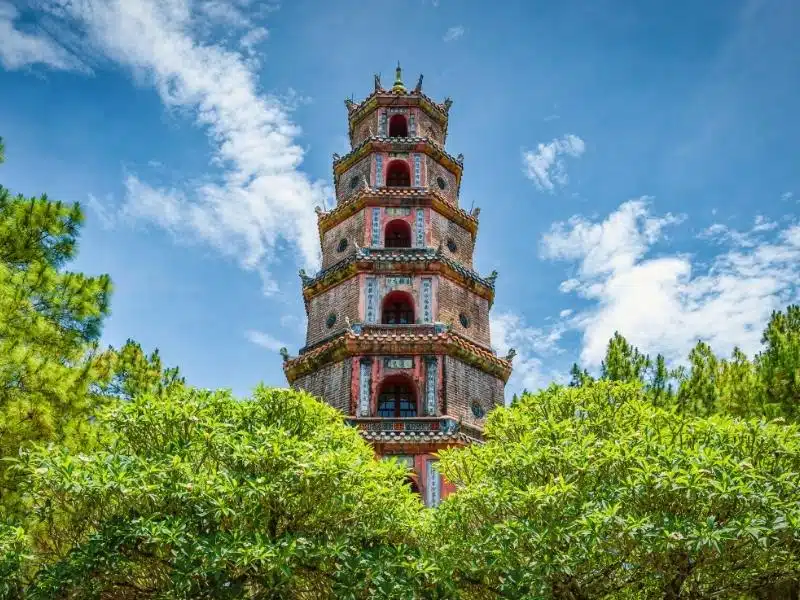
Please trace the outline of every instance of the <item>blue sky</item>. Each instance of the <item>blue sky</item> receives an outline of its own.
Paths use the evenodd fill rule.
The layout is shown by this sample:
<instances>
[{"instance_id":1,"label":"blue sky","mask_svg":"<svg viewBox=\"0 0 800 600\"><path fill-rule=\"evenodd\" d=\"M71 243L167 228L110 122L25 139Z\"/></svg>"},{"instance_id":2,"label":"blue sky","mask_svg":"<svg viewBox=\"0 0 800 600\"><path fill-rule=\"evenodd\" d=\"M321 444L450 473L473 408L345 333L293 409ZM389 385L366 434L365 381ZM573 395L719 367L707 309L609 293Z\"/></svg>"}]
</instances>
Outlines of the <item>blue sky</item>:
<instances>
[{"instance_id":1,"label":"blue sky","mask_svg":"<svg viewBox=\"0 0 800 600\"><path fill-rule=\"evenodd\" d=\"M409 84L424 72L424 91L433 98L453 97L447 149L466 155L461 205L482 207L476 264L481 273L499 270L492 340L499 352L518 349L509 393L565 376L573 360L596 370L608 337L617 329L649 353L663 352L674 364L701 338L726 355L736 344L752 354L771 311L798 300L800 273L800 168L798 102L800 95L800 5L783 1L637 2L633 1L475 2L468 0L296 0L282 4L241 0L48 0L0 0L0 130L7 147L1 182L14 191L82 202L88 212L77 269L111 273L116 289L103 339L116 346L131 336L182 368L191 383L246 393L258 382L285 385L277 349L285 344L294 354L303 344L305 322L297 269L316 269L315 205L331 202L331 154L347 152L345 97L369 94L374 71L390 82L398 58Z\"/></svg>"}]
</instances>

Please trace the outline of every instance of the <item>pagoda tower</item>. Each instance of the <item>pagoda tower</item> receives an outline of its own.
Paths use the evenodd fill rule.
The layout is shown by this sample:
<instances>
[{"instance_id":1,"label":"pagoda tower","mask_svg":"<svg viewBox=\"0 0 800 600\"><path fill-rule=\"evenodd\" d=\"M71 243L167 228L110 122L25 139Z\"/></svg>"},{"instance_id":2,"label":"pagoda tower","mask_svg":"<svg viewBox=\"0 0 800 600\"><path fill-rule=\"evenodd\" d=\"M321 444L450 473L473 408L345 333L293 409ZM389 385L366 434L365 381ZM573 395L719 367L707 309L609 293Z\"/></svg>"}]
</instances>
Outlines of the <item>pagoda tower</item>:
<instances>
[{"instance_id":1,"label":"pagoda tower","mask_svg":"<svg viewBox=\"0 0 800 600\"><path fill-rule=\"evenodd\" d=\"M373 92L360 103L346 99L351 150L346 156L332 156L336 206L328 211L317 208L323 267L313 278L300 270L308 326L305 346L296 358L283 351L285 376L293 387L304 389L342 411L381 457L391 456L409 464L412 484L428 506L434 506L453 489L435 470L436 451L480 441L487 411L504 402L504 386L510 375L512 354L499 358L490 346L489 311L493 303L496 272L484 277L473 271L473 253L478 227L479 208L468 212L458 206L464 156L453 157L445 149L451 99L439 104L422 93L422 75L412 90L405 89L399 64L393 86L385 90L376 74Z\"/></svg>"}]
</instances>

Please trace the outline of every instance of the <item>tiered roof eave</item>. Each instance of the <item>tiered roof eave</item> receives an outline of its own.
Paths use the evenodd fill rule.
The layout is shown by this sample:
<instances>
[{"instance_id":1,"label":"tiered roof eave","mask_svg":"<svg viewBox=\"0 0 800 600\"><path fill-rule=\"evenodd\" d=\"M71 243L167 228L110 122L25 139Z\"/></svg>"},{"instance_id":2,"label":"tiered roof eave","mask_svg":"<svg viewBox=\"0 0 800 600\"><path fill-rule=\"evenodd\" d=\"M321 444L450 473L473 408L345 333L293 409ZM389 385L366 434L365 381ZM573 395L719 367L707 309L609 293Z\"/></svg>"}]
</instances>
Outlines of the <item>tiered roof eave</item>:
<instances>
[{"instance_id":1,"label":"tiered roof eave","mask_svg":"<svg viewBox=\"0 0 800 600\"><path fill-rule=\"evenodd\" d=\"M500 358L490 349L480 345L440 324L421 327L398 328L391 332L381 325L373 326L353 323L349 328L319 344L307 349L295 358L285 357L284 372L290 384L294 383L298 378L316 371L324 365L358 356L381 355L448 355L501 379L506 383L511 373L511 357Z\"/></svg>"},{"instance_id":2,"label":"tiered roof eave","mask_svg":"<svg viewBox=\"0 0 800 600\"><path fill-rule=\"evenodd\" d=\"M312 298L345 281L361 273L424 274L439 274L461 285L487 300L491 308L494 298L494 288L497 275L496 271L486 277L482 277L475 272L443 254L443 250L425 247L400 249L390 248L359 248L351 255L319 273L313 279L301 271L303 294L306 304Z\"/></svg>"},{"instance_id":3,"label":"tiered roof eave","mask_svg":"<svg viewBox=\"0 0 800 600\"><path fill-rule=\"evenodd\" d=\"M371 152L380 151L403 152L421 152L429 156L446 168L456 177L457 194L460 186L463 169L463 156L453 157L438 144L428 137L394 137L373 135L366 138L357 146L344 156L334 157L333 166L334 183L338 182L338 178L359 160Z\"/></svg>"},{"instance_id":4,"label":"tiered roof eave","mask_svg":"<svg viewBox=\"0 0 800 600\"><path fill-rule=\"evenodd\" d=\"M438 103L417 89L409 91L393 89L389 90L383 89L376 89L362 101L358 103L347 99L345 103L348 110L348 120L351 137L356 126L374 110L380 106L387 106L396 105L401 98L405 106L418 106L442 126L446 135L450 107L453 102L448 98L442 103Z\"/></svg>"},{"instance_id":5,"label":"tiered roof eave","mask_svg":"<svg viewBox=\"0 0 800 600\"><path fill-rule=\"evenodd\" d=\"M421 206L428 205L444 217L452 220L471 233L474 240L477 235L479 221L478 216L480 211L476 209L470 212L463 210L446 197L437 191L426 187L362 187L361 189L329 211L317 210L318 226L321 239L324 233L342 222L363 208L369 206Z\"/></svg>"}]
</instances>

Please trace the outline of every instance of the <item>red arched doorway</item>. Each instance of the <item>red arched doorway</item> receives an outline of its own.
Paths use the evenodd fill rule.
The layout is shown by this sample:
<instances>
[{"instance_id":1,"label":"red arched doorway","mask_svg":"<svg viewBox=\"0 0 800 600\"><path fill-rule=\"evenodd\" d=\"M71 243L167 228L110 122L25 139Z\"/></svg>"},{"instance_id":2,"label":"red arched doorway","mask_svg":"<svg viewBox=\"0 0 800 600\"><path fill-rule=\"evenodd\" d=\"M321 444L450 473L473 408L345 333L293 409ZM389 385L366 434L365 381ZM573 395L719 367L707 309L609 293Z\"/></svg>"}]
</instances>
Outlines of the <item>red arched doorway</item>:
<instances>
[{"instance_id":1,"label":"red arched doorway","mask_svg":"<svg viewBox=\"0 0 800 600\"><path fill-rule=\"evenodd\" d=\"M394 114L389 121L389 137L408 137L408 127L406 117L401 114Z\"/></svg>"},{"instance_id":2,"label":"red arched doorway","mask_svg":"<svg viewBox=\"0 0 800 600\"><path fill-rule=\"evenodd\" d=\"M393 291L386 295L382 303L381 320L382 324L412 324L415 322L414 315L413 298L407 292L397 291Z\"/></svg>"},{"instance_id":3,"label":"red arched doorway","mask_svg":"<svg viewBox=\"0 0 800 600\"><path fill-rule=\"evenodd\" d=\"M386 226L384 234L384 247L389 248L411 248L411 239L412 233L410 224L401 219L396 219L389 222Z\"/></svg>"},{"instance_id":4,"label":"red arched doorway","mask_svg":"<svg viewBox=\"0 0 800 600\"><path fill-rule=\"evenodd\" d=\"M387 377L381 384L379 391L378 398L377 412L379 417L390 418L404 418L417 416L417 400L414 385L410 378L403 376Z\"/></svg>"},{"instance_id":5,"label":"red arched doorway","mask_svg":"<svg viewBox=\"0 0 800 600\"><path fill-rule=\"evenodd\" d=\"M410 171L407 161L397 159L389 163L387 170L387 175L386 179L387 183L387 187L410 187Z\"/></svg>"}]
</instances>

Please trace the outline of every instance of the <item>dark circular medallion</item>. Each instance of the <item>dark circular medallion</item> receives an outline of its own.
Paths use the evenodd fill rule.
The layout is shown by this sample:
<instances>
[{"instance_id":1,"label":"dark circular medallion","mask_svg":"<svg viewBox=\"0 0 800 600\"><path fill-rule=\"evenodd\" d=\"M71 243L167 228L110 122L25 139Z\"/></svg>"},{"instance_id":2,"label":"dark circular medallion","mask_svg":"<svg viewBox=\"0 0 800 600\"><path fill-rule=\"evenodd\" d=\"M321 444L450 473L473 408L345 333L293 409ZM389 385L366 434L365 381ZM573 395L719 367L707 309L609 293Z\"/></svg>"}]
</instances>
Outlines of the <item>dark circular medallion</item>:
<instances>
[{"instance_id":1,"label":"dark circular medallion","mask_svg":"<svg viewBox=\"0 0 800 600\"><path fill-rule=\"evenodd\" d=\"M438 186L441 190L445 190L447 186L447 182L443 177L439 176L438 176L436 180L436 182Z\"/></svg>"},{"instance_id":2,"label":"dark circular medallion","mask_svg":"<svg viewBox=\"0 0 800 600\"><path fill-rule=\"evenodd\" d=\"M328 329L332 328L335 324L337 320L337 317L336 313L331 312L328 316L326 320L326 325Z\"/></svg>"},{"instance_id":3,"label":"dark circular medallion","mask_svg":"<svg viewBox=\"0 0 800 600\"><path fill-rule=\"evenodd\" d=\"M455 242L452 238L448 238L447 241L447 247L450 251L451 252L456 252L457 248L457 246Z\"/></svg>"},{"instance_id":4,"label":"dark circular medallion","mask_svg":"<svg viewBox=\"0 0 800 600\"><path fill-rule=\"evenodd\" d=\"M470 320L468 316L464 313L460 313L459 318L459 320L461 324L464 328L468 328L470 325Z\"/></svg>"},{"instance_id":5,"label":"dark circular medallion","mask_svg":"<svg viewBox=\"0 0 800 600\"><path fill-rule=\"evenodd\" d=\"M349 184L351 190L355 190L359 185L360 182L360 178L358 174L351 176L351 178Z\"/></svg>"},{"instance_id":6,"label":"dark circular medallion","mask_svg":"<svg viewBox=\"0 0 800 600\"><path fill-rule=\"evenodd\" d=\"M346 238L342 238L339 242L337 248L337 252L341 253L345 251L348 246L348 242Z\"/></svg>"},{"instance_id":7,"label":"dark circular medallion","mask_svg":"<svg viewBox=\"0 0 800 600\"><path fill-rule=\"evenodd\" d=\"M485 417L485 411L482 405L476 400L471 403L471 410L474 416L479 419Z\"/></svg>"}]
</instances>

